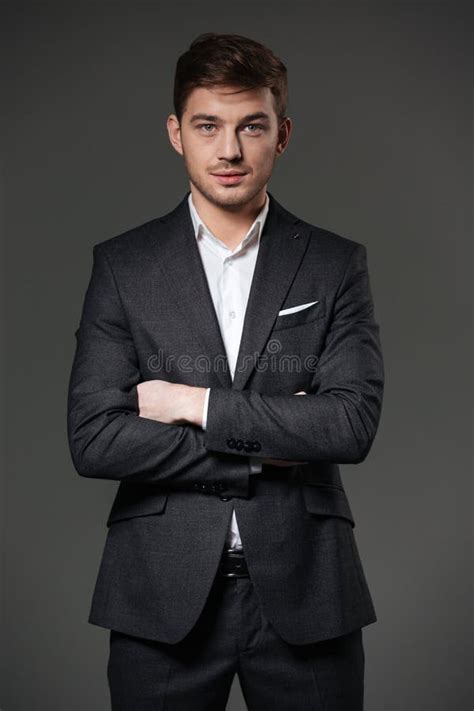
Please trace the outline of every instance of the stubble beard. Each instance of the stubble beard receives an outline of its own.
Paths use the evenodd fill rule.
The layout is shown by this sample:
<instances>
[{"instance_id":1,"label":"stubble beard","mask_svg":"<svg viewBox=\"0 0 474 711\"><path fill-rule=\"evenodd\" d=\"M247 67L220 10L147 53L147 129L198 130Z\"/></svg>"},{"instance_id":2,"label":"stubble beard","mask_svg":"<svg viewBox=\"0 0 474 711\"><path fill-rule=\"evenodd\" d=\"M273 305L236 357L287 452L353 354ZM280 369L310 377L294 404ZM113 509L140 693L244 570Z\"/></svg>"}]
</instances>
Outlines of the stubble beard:
<instances>
[{"instance_id":1,"label":"stubble beard","mask_svg":"<svg viewBox=\"0 0 474 711\"><path fill-rule=\"evenodd\" d=\"M237 211L255 198L269 181L271 173L262 176L258 183L253 183L247 187L242 185L230 186L222 186L216 185L215 188L190 169L185 160L185 165L189 180L194 187L205 196L206 199L217 207L226 208L232 211ZM248 180L248 176L243 179Z\"/></svg>"}]
</instances>

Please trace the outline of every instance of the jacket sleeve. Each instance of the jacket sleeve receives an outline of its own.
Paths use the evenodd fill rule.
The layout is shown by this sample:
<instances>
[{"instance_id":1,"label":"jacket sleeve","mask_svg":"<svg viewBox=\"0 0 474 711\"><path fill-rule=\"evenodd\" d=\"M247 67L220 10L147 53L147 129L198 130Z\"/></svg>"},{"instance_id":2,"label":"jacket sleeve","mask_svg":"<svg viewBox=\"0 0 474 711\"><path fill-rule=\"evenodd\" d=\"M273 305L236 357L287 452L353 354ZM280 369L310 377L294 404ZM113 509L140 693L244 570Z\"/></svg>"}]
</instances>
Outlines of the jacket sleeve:
<instances>
[{"instance_id":1,"label":"jacket sleeve","mask_svg":"<svg viewBox=\"0 0 474 711\"><path fill-rule=\"evenodd\" d=\"M257 474L262 472L262 459L258 457L254 456L249 456L249 462L250 470L252 474ZM207 418L208 405L210 392L210 388L207 388L203 409L202 427L205 431L206 428Z\"/></svg>"},{"instance_id":2,"label":"jacket sleeve","mask_svg":"<svg viewBox=\"0 0 474 711\"><path fill-rule=\"evenodd\" d=\"M75 332L76 348L68 387L67 422L68 442L73 463L79 475L93 478L154 483L173 489L204 489L217 483L219 488L224 481L228 495L238 496L247 491L250 470L248 458L243 458L235 453L210 452L204 445L204 430L194 425L176 425L163 423L139 416L137 385L142 380L134 344L109 261L100 243L94 246L92 272L84 301L79 327Z\"/></svg>"},{"instance_id":3,"label":"jacket sleeve","mask_svg":"<svg viewBox=\"0 0 474 711\"><path fill-rule=\"evenodd\" d=\"M291 395L270 396L249 390L241 391L212 387L210 393L204 445L211 451L242 453L237 440L257 442L259 457L314 461L322 460L340 463L359 463L367 456L375 436L381 412L384 382L384 370L378 325L375 320L367 263L367 251L364 245L357 243L350 256L336 294L332 316L325 344L317 362L310 390L305 396Z\"/></svg>"}]
</instances>

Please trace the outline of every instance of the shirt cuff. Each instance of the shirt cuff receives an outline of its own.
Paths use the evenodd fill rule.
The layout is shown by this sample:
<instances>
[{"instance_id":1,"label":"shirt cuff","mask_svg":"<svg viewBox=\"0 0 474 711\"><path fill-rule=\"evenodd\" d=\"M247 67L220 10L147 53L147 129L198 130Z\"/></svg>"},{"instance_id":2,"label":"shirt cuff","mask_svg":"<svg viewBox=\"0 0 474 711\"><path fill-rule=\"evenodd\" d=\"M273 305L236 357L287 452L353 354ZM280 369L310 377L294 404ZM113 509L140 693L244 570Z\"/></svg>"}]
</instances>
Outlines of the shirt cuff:
<instances>
[{"instance_id":1,"label":"shirt cuff","mask_svg":"<svg viewBox=\"0 0 474 711\"><path fill-rule=\"evenodd\" d=\"M262 472L262 458L257 457L253 456L249 456L249 465L251 474L257 474Z\"/></svg>"},{"instance_id":2,"label":"shirt cuff","mask_svg":"<svg viewBox=\"0 0 474 711\"><path fill-rule=\"evenodd\" d=\"M207 389L204 402L202 420L202 429L204 430L206 429L207 421L208 401L209 403L210 388L207 388Z\"/></svg>"}]
</instances>

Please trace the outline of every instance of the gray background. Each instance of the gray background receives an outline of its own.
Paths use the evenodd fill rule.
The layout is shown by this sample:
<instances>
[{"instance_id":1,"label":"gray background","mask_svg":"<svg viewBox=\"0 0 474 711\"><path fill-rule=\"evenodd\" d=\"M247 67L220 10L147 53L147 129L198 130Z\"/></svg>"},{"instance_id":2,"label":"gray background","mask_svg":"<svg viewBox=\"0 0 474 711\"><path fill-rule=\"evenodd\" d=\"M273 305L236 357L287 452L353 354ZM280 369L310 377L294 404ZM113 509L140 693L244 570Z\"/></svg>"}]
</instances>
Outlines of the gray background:
<instances>
[{"instance_id":1,"label":"gray background","mask_svg":"<svg viewBox=\"0 0 474 711\"><path fill-rule=\"evenodd\" d=\"M364 463L340 468L357 522L355 532L379 620L365 629L367 711L470 711L474 705L472 682L472 558L471 415L470 260L471 114L468 46L472 39L468 4L432 2L310 3L225 3L208 0L204 3L86 3L2 5L4 89L3 166L7 189L4 296L8 319L4 371L6 467L2 468L2 666L1 711L103 711L109 704L105 673L109 632L85 622L106 534L105 520L117 483L81 479L73 470L66 441L66 390L75 344L74 336L92 263L92 245L174 208L188 187L182 161L168 142L164 121L172 109L172 85L176 58L199 32L212 31L244 33L269 45L288 66L290 85L289 113L296 125L287 151L268 186L277 199L300 217L366 244L386 367L386 390L381 423L373 449ZM228 709L245 708L236 679Z\"/></svg>"}]
</instances>

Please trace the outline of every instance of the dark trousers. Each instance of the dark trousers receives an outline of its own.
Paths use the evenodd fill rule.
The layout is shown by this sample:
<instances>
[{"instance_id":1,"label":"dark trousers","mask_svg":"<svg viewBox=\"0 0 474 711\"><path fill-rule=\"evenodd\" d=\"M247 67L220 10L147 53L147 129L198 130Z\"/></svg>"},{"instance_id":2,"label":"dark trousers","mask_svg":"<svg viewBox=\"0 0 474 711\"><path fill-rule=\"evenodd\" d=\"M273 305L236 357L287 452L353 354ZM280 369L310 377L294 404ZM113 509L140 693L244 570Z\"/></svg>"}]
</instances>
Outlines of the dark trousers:
<instances>
[{"instance_id":1,"label":"dark trousers","mask_svg":"<svg viewBox=\"0 0 474 711\"><path fill-rule=\"evenodd\" d=\"M144 639L111 630L107 674L113 711L224 711L235 673L237 673L248 711L363 711L364 677L365 659L361 628L340 637L299 646L287 644L275 631L263 613L250 577L226 578L218 575L197 624L180 643L170 644Z\"/></svg>"}]
</instances>

